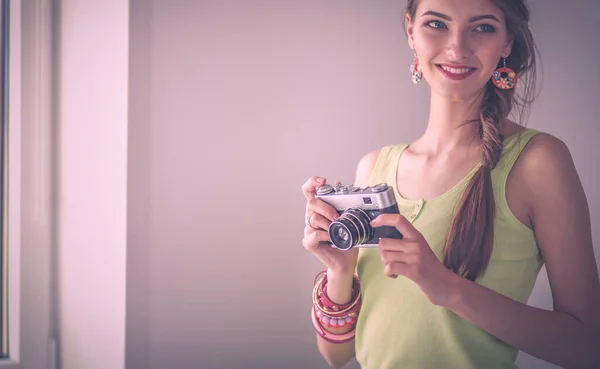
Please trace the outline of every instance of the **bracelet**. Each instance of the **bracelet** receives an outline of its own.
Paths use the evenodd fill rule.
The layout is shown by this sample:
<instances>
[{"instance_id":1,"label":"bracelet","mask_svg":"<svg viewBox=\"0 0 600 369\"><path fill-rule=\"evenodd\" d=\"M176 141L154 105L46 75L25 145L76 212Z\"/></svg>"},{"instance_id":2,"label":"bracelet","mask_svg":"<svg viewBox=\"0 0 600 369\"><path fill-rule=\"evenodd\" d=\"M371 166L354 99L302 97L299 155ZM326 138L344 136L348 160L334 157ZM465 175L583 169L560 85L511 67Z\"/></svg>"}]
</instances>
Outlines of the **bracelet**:
<instances>
[{"instance_id":1,"label":"bracelet","mask_svg":"<svg viewBox=\"0 0 600 369\"><path fill-rule=\"evenodd\" d=\"M323 299L317 298L316 303L313 300L313 305L318 316L322 322L327 324L327 320L343 320L347 318L354 319L356 318L358 314L361 307L361 300L360 298L353 300L353 304L346 309L340 310L335 305L332 307L328 307L323 303ZM326 317L329 319L324 319Z\"/></svg>"},{"instance_id":2,"label":"bracelet","mask_svg":"<svg viewBox=\"0 0 600 369\"><path fill-rule=\"evenodd\" d=\"M339 344L348 342L352 340L355 336L356 328L354 328L350 331L346 333L342 334L336 334L329 332L325 331L319 323L316 317L314 309L311 309L311 317L315 330L320 337L329 342Z\"/></svg>"},{"instance_id":3,"label":"bracelet","mask_svg":"<svg viewBox=\"0 0 600 369\"><path fill-rule=\"evenodd\" d=\"M327 279L326 270L318 273L313 282L313 307L311 310L311 318L317 334L327 341L333 343L343 343L354 339L356 326L349 332L342 334L338 334L332 333L324 329L324 327L336 328L338 329L354 325L356 323L361 306L360 284L356 273L353 277L353 286L351 292L351 298L349 302L343 305L339 305L330 300L327 294ZM317 282L318 277L323 273L323 277Z\"/></svg>"},{"instance_id":4,"label":"bracelet","mask_svg":"<svg viewBox=\"0 0 600 369\"><path fill-rule=\"evenodd\" d=\"M333 328L343 328L355 324L357 319L357 314L352 313L352 316L339 317L335 317L329 316L323 313L315 307L314 311L319 321L321 326L325 325L325 326Z\"/></svg>"},{"instance_id":5,"label":"bracelet","mask_svg":"<svg viewBox=\"0 0 600 369\"><path fill-rule=\"evenodd\" d=\"M353 285L350 302L343 305L338 305L331 301L327 295L327 277L325 273L323 278L317 284L315 279L313 291L313 305L321 311L326 316L334 318L354 317L360 308L361 300L359 278L354 274L353 281ZM316 275L318 277L323 271Z\"/></svg>"}]
</instances>

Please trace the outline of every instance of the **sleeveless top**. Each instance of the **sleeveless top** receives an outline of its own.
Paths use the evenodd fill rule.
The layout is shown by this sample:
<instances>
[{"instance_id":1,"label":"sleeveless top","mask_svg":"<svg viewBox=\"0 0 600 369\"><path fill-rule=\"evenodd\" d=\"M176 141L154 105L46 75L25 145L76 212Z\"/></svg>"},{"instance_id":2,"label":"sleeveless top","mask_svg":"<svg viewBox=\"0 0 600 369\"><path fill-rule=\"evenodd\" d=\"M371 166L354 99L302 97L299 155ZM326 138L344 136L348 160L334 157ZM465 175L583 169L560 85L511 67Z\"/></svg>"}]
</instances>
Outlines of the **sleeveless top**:
<instances>
[{"instance_id":1,"label":"sleeveless top","mask_svg":"<svg viewBox=\"0 0 600 369\"><path fill-rule=\"evenodd\" d=\"M376 248L360 248L356 272L361 282L362 306L356 327L355 345L357 362L365 369L385 369L390 368L413 369L514 369L518 350L493 336L446 308L433 305L415 283L402 276L392 279L384 275L383 266ZM526 129L505 139L501 158L492 172L493 189L496 205L493 252L485 274L475 282L522 303L527 303L543 261L532 230L519 221L508 207L505 195L505 186L509 172L526 144L538 131L531 129ZM393 188L400 211L424 237L438 258L442 261L442 251L448 232L454 208L469 181L481 164L477 165L462 181L443 194L429 200L410 200L402 197L396 181L398 164L401 154L409 144L397 144L382 148L372 173L369 185L386 183Z\"/></svg>"}]
</instances>

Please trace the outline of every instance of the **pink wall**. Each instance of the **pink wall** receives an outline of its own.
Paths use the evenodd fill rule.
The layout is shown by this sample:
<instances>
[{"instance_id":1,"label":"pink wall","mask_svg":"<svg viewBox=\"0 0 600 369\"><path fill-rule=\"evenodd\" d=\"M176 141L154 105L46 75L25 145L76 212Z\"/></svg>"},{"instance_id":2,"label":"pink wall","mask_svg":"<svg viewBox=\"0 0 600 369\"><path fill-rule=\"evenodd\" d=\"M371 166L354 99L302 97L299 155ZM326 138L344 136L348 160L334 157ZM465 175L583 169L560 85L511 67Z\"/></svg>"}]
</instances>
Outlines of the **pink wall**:
<instances>
[{"instance_id":1,"label":"pink wall","mask_svg":"<svg viewBox=\"0 0 600 369\"><path fill-rule=\"evenodd\" d=\"M425 85L412 86L408 70L412 58L401 24L403 2L327 1L163 1L135 0L131 2L129 162L128 205L127 368L153 369L194 367L211 368L326 368L325 362L319 356L308 314L312 277L323 267L301 247L304 201L299 187L310 175L322 175L331 180L351 181L360 155L385 144L410 140L424 130L427 117L428 92ZM542 53L545 77L542 91L528 125L557 135L569 144L588 194L593 220L600 216L600 194L596 191L598 151L595 140L600 134L596 110L600 87L595 61L599 59L594 10L600 10L595 1L567 2L556 0L531 1L534 15L533 29ZM546 275L542 273L530 304L551 309L551 299ZM553 367L523 354L518 362L526 368L549 368ZM600 227L595 226L596 253L600 255Z\"/></svg>"}]
</instances>

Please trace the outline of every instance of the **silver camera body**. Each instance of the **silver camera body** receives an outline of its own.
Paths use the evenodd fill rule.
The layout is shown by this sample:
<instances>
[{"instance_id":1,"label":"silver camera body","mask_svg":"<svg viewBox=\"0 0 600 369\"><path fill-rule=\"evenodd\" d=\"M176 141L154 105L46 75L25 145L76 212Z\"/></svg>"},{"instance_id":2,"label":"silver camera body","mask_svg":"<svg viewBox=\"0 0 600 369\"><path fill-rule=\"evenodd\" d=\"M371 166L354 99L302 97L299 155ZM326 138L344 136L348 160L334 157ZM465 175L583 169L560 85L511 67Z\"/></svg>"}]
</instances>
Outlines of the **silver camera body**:
<instances>
[{"instance_id":1,"label":"silver camera body","mask_svg":"<svg viewBox=\"0 0 600 369\"><path fill-rule=\"evenodd\" d=\"M330 224L328 231L331 239L331 246L343 250L348 250L354 247L377 247L380 238L390 238L403 239L402 234L394 227L389 226L373 227L369 223L381 214L387 213L398 214L399 210L392 188L384 183L363 188L347 185L338 184L332 185L326 184L318 187L316 197L333 207L340 214L340 218Z\"/></svg>"}]
</instances>

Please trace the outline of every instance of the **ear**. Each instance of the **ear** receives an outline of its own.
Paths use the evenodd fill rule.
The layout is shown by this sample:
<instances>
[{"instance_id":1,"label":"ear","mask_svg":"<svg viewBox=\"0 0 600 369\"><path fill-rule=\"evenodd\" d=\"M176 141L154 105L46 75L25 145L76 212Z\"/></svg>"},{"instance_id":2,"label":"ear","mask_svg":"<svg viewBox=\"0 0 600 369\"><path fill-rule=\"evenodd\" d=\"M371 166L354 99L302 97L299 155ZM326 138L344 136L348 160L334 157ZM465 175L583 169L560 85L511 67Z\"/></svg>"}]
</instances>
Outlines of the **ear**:
<instances>
[{"instance_id":1,"label":"ear","mask_svg":"<svg viewBox=\"0 0 600 369\"><path fill-rule=\"evenodd\" d=\"M504 47L503 52L502 54L505 59L511 54L513 45L513 41L512 39L508 41Z\"/></svg>"},{"instance_id":2,"label":"ear","mask_svg":"<svg viewBox=\"0 0 600 369\"><path fill-rule=\"evenodd\" d=\"M408 43L411 49L413 50L415 49L414 44L414 37L413 32L414 26L411 19L410 14L407 13L405 16L406 31L408 38Z\"/></svg>"}]
</instances>

